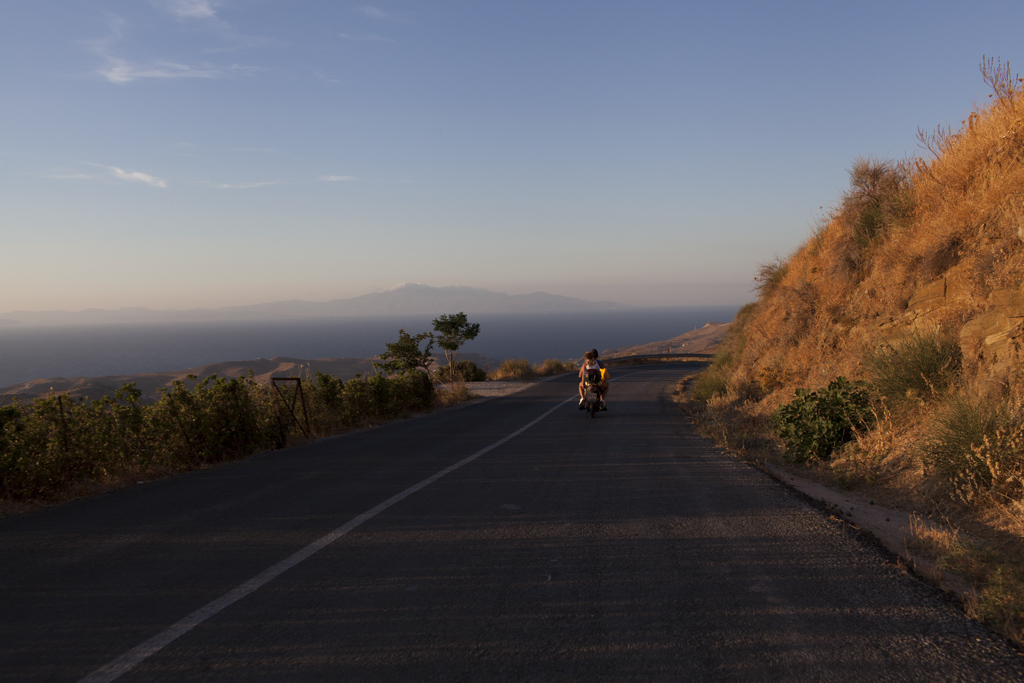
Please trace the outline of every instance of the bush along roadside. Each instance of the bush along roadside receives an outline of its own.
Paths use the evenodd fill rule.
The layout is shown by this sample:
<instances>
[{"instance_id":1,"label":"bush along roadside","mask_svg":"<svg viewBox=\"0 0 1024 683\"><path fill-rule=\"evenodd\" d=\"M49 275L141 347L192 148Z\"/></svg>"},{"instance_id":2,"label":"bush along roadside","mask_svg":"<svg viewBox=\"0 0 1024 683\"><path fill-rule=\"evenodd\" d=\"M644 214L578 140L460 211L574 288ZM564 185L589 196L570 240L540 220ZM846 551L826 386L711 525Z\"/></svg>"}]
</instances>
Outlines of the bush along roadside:
<instances>
[{"instance_id":1,"label":"bush along roadside","mask_svg":"<svg viewBox=\"0 0 1024 683\"><path fill-rule=\"evenodd\" d=\"M853 439L856 433L871 428L874 418L870 403L870 396L865 385L859 382L855 383L839 376L826 387L815 391L796 389L796 399L781 407L771 418L777 436L784 441L787 455L799 462L815 459L827 459L840 446Z\"/></svg>"},{"instance_id":2,"label":"bush along roadside","mask_svg":"<svg viewBox=\"0 0 1024 683\"><path fill-rule=\"evenodd\" d=\"M415 370L390 377L358 378L346 381L318 372L315 381L304 383L304 401L296 401L290 412L273 388L255 381L251 376L232 379L211 376L201 380L193 376L188 383L179 380L153 404L143 404L133 383L124 386L113 396L94 401L56 396L0 408L0 499L9 502L60 500L69 496L77 487L110 485L199 468L214 463L241 458L284 445L291 426L300 421L305 437L324 436L432 409L437 395L428 374Z\"/></svg>"}]
</instances>

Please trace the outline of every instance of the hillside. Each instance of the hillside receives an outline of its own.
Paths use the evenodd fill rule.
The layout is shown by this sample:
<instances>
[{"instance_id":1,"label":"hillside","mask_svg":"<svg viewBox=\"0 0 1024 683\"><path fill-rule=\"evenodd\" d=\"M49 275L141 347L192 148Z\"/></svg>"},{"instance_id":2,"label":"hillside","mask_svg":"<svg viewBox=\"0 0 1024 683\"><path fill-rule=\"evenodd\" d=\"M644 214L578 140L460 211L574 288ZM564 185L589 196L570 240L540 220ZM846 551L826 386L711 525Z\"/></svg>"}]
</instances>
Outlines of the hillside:
<instances>
[{"instance_id":1,"label":"hillside","mask_svg":"<svg viewBox=\"0 0 1024 683\"><path fill-rule=\"evenodd\" d=\"M700 328L682 334L667 340L605 350L600 355L605 358L620 356L665 353L709 353L714 351L717 346L726 336L730 323L709 322Z\"/></svg>"},{"instance_id":2,"label":"hillside","mask_svg":"<svg viewBox=\"0 0 1024 683\"><path fill-rule=\"evenodd\" d=\"M1024 576L1020 573L1024 532L1024 390L1021 361L1024 329L1024 94L1006 65L989 60L982 65L982 77L992 89L991 102L977 107L959 129L919 135L928 156L896 162L860 158L850 169L850 187L811 237L788 258L765 264L758 273L759 299L740 311L715 365L693 386L705 424L754 457L792 463L808 456L774 435L772 415L798 397L797 389L818 390L841 376L866 383L870 411L849 442L808 461L807 468L833 483L863 488L884 499L950 521L970 537L986 539L988 564L963 549L971 544L952 530L939 540L922 539L940 561L974 578L980 595L976 611L1020 640L1024 619ZM811 418L826 420L821 408Z\"/></svg>"}]
</instances>

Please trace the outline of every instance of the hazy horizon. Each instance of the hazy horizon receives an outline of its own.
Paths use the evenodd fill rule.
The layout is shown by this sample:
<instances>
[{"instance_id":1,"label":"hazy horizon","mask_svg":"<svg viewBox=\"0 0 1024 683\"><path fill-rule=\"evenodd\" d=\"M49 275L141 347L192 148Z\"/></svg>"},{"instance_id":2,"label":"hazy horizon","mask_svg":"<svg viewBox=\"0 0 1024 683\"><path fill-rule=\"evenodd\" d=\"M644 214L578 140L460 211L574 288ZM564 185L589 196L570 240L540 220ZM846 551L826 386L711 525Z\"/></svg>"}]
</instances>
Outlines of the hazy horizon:
<instances>
[{"instance_id":1,"label":"hazy horizon","mask_svg":"<svg viewBox=\"0 0 1024 683\"><path fill-rule=\"evenodd\" d=\"M385 344L396 340L400 327L411 333L430 330L431 315L404 314L325 319L269 320L209 320L197 322L30 326L0 326L0 387L41 378L114 375L181 370L211 363L283 356L298 358L368 358L385 350ZM729 322L735 314L737 306L690 307L612 310L598 315L589 312L476 314L470 318L481 325L480 336L463 347L464 352L477 353L500 360L516 357L538 362L550 357L575 358L592 347L604 349L669 339L711 322Z\"/></svg>"},{"instance_id":2,"label":"hazy horizon","mask_svg":"<svg viewBox=\"0 0 1024 683\"><path fill-rule=\"evenodd\" d=\"M118 309L89 308L76 310L16 311L0 312L0 325L13 323L30 324L32 320L43 320L50 324L62 324L77 319L87 324L106 319L119 322L131 322L134 316L144 322L198 320L202 318L188 318L188 314L229 316L238 315L258 316L267 321L286 320L292 317L321 318L427 313L433 310L433 315L460 310L473 313L534 313L571 311L582 305L595 309L617 309L624 308L651 309L666 308L657 306L637 306L611 301L595 301L540 292L514 295L485 288L458 286L436 287L419 283L404 283L369 294L324 301L285 300L212 308L199 307L190 309L156 309L148 307L126 307ZM713 304L709 306L738 305L734 304ZM104 318L107 313L119 315ZM689 308L702 308L704 304Z\"/></svg>"},{"instance_id":3,"label":"hazy horizon","mask_svg":"<svg viewBox=\"0 0 1024 683\"><path fill-rule=\"evenodd\" d=\"M474 3L455 0L349 3L221 0L92 0L87 3L5 3L0 11L0 44L5 88L0 153L5 266L0 269L0 311L222 308L288 300L327 301L363 295L404 281L480 287L516 295L535 292L643 306L731 305L752 300L758 266L799 247L848 186L847 170L859 156L894 160L918 153L917 131L958 124L988 93L977 68L985 54L1021 66L1023 4L1008 1L963 3L645 2Z\"/></svg>"}]
</instances>

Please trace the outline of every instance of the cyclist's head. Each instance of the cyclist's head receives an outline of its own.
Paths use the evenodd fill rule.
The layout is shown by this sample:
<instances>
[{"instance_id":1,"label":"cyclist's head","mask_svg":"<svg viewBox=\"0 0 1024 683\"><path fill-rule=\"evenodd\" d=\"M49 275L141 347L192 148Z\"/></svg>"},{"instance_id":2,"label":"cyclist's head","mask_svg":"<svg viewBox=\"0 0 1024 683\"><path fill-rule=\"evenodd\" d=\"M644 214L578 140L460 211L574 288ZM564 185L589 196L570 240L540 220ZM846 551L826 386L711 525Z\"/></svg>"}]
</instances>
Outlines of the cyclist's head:
<instances>
[{"instance_id":1,"label":"cyclist's head","mask_svg":"<svg viewBox=\"0 0 1024 683\"><path fill-rule=\"evenodd\" d=\"M585 353L584 358L585 360L590 361L594 359L593 351L589 351Z\"/></svg>"},{"instance_id":2,"label":"cyclist's head","mask_svg":"<svg viewBox=\"0 0 1024 683\"><path fill-rule=\"evenodd\" d=\"M599 354L596 348L590 351L591 357L595 360L599 358Z\"/></svg>"}]
</instances>

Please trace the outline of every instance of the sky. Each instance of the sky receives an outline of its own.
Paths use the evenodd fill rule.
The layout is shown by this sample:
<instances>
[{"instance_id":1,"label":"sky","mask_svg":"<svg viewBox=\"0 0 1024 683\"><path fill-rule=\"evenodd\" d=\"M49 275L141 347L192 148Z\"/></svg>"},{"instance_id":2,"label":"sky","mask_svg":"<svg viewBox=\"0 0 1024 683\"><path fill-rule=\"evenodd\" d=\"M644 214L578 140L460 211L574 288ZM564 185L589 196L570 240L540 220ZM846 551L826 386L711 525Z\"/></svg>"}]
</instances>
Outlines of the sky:
<instances>
[{"instance_id":1,"label":"sky","mask_svg":"<svg viewBox=\"0 0 1024 683\"><path fill-rule=\"evenodd\" d=\"M321 301L356 296L407 282L474 286L517 294L537 291L638 305L740 304L753 299L757 266L795 251L848 186L848 169L859 156L893 160L923 154L916 133L960 123L989 93L978 70L984 56L1001 58L1016 72L1024 65L1024 2L972 2L707 2L640 0L400 0L362 4L330 0L0 0L0 312L124 307L207 308L294 299Z\"/></svg>"}]
</instances>

